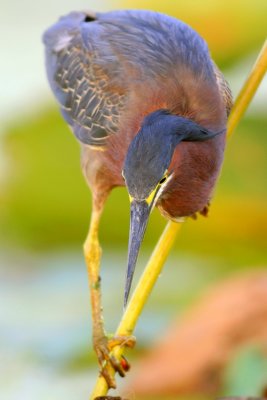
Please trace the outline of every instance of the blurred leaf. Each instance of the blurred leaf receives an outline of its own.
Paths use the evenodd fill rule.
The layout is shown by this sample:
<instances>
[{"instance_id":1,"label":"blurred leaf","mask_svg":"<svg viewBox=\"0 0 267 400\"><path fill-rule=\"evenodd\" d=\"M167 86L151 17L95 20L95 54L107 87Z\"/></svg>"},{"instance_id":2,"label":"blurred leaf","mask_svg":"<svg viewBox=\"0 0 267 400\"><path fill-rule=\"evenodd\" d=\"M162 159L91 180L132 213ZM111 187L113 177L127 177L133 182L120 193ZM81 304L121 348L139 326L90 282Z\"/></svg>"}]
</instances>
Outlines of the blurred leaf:
<instances>
[{"instance_id":1,"label":"blurred leaf","mask_svg":"<svg viewBox=\"0 0 267 400\"><path fill-rule=\"evenodd\" d=\"M78 236L82 240L82 230L87 231L88 220L83 219L86 210L89 218L90 213L89 206L89 192L81 174L79 162L79 146L59 114L58 110L45 112L21 124L15 125L10 128L4 142L4 149L9 161L9 168L6 175L1 207L4 212L1 216L1 232L4 238L7 234L10 238L21 240L24 244L33 245L37 243L43 246L50 246L54 243L73 241Z\"/></svg>"},{"instance_id":2,"label":"blurred leaf","mask_svg":"<svg viewBox=\"0 0 267 400\"><path fill-rule=\"evenodd\" d=\"M225 374L225 385L224 396L249 396L260 397L264 388L267 384L267 358L259 348L255 347L248 347L240 351L233 360L228 367Z\"/></svg>"}]
</instances>

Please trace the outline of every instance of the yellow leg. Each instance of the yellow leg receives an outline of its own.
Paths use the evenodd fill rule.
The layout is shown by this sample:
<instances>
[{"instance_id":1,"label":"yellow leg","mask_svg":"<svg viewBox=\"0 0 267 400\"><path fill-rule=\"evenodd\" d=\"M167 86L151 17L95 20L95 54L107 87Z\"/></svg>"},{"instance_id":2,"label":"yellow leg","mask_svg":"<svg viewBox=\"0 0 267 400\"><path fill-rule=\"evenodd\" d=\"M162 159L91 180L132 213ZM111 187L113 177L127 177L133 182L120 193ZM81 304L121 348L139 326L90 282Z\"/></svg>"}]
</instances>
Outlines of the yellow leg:
<instances>
[{"instance_id":1,"label":"yellow leg","mask_svg":"<svg viewBox=\"0 0 267 400\"><path fill-rule=\"evenodd\" d=\"M134 344L134 338L122 336L108 339L105 333L102 311L101 296L101 281L100 272L101 250L98 238L98 233L100 220L104 205L104 201L99 201L99 199L94 199L89 232L84 244L84 252L87 268L89 282L91 302L92 313L93 345L99 362L101 375L104 377L109 388L115 388L116 386L114 375L112 371L116 370L120 376L124 376L128 366L125 361L121 362L121 358L116 358L111 352L112 348L116 345L120 344L124 346L132 347Z\"/></svg>"}]
</instances>

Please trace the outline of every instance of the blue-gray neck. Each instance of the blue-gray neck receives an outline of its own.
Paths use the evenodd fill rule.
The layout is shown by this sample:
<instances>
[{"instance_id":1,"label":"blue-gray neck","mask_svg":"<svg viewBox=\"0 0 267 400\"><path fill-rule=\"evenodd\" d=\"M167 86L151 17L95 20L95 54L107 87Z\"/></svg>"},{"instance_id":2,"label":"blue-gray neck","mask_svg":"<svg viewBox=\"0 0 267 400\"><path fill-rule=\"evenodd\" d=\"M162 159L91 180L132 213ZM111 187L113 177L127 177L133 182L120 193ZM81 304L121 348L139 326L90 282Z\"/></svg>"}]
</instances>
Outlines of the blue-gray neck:
<instances>
[{"instance_id":1,"label":"blue-gray neck","mask_svg":"<svg viewBox=\"0 0 267 400\"><path fill-rule=\"evenodd\" d=\"M211 139L219 133L212 132L189 119L172 114L165 110L158 110L151 113L144 118L143 123L139 132L134 138L129 146L125 161L123 172L128 190L131 196L137 199L141 200L145 199L157 184L170 164L174 150L181 141L203 141Z\"/></svg>"}]
</instances>

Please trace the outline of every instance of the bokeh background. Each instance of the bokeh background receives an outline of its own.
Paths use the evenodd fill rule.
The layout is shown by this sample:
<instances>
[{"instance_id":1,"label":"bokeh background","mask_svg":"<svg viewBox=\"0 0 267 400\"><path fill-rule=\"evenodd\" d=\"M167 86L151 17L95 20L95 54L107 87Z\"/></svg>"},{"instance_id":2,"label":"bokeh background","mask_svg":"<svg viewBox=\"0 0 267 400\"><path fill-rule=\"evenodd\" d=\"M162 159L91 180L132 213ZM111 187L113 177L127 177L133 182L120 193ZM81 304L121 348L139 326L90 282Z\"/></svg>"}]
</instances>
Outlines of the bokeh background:
<instances>
[{"instance_id":1,"label":"bokeh background","mask_svg":"<svg viewBox=\"0 0 267 400\"><path fill-rule=\"evenodd\" d=\"M46 82L41 33L61 15L73 10L86 9L108 10L122 8L143 8L157 10L180 18L197 30L207 41L214 59L225 74L235 96L254 62L266 35L267 2L263 0L141 1L105 1L59 0L36 3L32 0L5 2L1 0L0 28L1 32L0 182L0 388L1 398L8 400L85 399L98 373L90 343L90 328L89 301L86 272L82 254L82 243L87 233L91 203L90 195L80 171L79 145L62 119ZM140 350L149 347L173 319L184 315L206 290L221 280L243 271L264 268L266 264L267 211L267 159L266 155L267 135L267 80L265 79L244 118L227 146L224 166L213 200L209 218L186 222L172 253L141 318L136 332L138 339L137 357ZM114 331L122 313L122 303L128 234L129 212L128 198L124 189L115 189L109 200L103 218L100 235L104 251L102 271L104 294L105 321L110 332ZM231 364L222 384L222 394L225 387L235 387L235 394L243 394L245 381L255 395L260 389L255 383L247 360L248 368L232 369ZM142 249L138 267L137 278L166 222L155 209L151 219Z\"/></svg>"}]
</instances>

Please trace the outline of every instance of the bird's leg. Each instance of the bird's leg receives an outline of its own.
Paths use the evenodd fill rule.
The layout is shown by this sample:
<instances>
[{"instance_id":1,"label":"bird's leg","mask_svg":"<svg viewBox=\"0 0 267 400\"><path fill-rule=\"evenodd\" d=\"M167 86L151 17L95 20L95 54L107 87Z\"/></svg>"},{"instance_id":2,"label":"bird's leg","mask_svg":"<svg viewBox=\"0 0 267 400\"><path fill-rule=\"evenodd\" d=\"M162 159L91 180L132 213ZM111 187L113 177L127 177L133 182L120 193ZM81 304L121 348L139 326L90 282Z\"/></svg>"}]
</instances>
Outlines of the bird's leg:
<instances>
[{"instance_id":1,"label":"bird's leg","mask_svg":"<svg viewBox=\"0 0 267 400\"><path fill-rule=\"evenodd\" d=\"M100 248L98 237L99 224L104 205L104 201L103 199L99 201L99 198L94 198L89 231L84 246L84 253L86 262L89 281L90 292L92 312L93 343L100 367L100 371L106 380L109 388L115 388L116 386L115 380L110 373L113 367L122 377L129 368L129 367L125 359L123 358L119 360L110 354L113 347L119 344L124 346L133 347L134 343L134 339L131 337L114 337L109 340L105 333L102 313L101 296L101 281L100 274L101 246Z\"/></svg>"}]
</instances>

